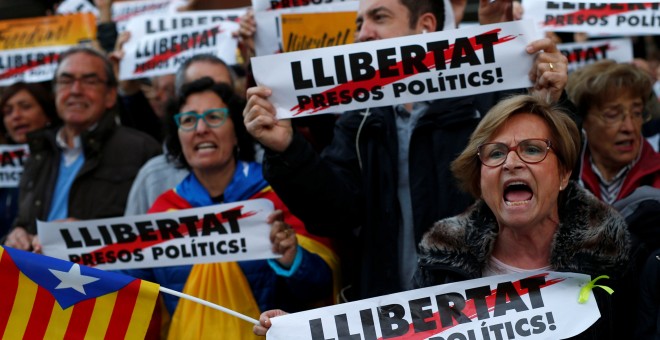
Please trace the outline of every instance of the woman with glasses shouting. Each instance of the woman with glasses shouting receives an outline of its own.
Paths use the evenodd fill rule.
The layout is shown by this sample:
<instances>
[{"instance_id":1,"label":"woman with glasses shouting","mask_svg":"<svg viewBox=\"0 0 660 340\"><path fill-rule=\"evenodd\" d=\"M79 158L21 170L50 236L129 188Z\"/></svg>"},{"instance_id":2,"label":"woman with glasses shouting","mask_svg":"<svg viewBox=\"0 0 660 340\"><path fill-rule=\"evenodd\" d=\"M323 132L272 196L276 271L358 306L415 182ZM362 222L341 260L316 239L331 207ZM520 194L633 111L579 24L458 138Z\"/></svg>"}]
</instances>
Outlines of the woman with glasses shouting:
<instances>
[{"instance_id":1,"label":"woman with glasses shouting","mask_svg":"<svg viewBox=\"0 0 660 340\"><path fill-rule=\"evenodd\" d=\"M527 95L521 95L504 100L491 109L474 131L465 149L452 164L451 170L463 189L479 200L461 215L439 221L425 234L420 243L420 262L415 278L415 285L422 287L502 274L519 273L547 270L589 274L593 278L605 274L612 279L607 285L617 287L620 272L627 264L630 249L629 238L624 219L612 208L603 204L576 183L569 180L573 168L578 160L580 145L579 131L571 118L539 98ZM616 309L610 294L594 291L602 317L578 337L589 339L615 339L620 328L626 328L614 322Z\"/></svg>"},{"instance_id":2,"label":"woman with glasses shouting","mask_svg":"<svg viewBox=\"0 0 660 340\"><path fill-rule=\"evenodd\" d=\"M253 141L243 125L242 113L245 101L236 96L229 85L214 82L207 76L183 87L181 96L169 108L169 138L166 142L169 156L190 170L190 174L174 188L162 194L150 208L149 213L192 208L259 198L270 199L277 210L267 218L272 227L270 236L273 252L283 256L275 260L261 260L188 265L124 271L131 275L156 282L168 287L209 301L258 319L261 311L274 308L301 310L330 301L333 294L333 267L338 261L326 240L308 235L301 221L291 214L263 178L261 165L255 162L255 151ZM219 312L199 304L164 294L163 299L172 321L168 331L171 339L197 339L206 338L229 339L249 339L253 337L251 324L230 315Z\"/></svg>"}]
</instances>

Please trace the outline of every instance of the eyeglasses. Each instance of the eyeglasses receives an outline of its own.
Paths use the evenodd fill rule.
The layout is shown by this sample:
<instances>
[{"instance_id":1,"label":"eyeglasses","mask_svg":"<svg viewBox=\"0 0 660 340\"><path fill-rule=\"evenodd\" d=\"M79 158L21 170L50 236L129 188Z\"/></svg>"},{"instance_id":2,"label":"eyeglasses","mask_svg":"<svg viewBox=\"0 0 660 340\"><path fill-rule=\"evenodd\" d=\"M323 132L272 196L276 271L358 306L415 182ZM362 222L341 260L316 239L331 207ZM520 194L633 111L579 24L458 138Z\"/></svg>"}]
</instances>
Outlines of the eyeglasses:
<instances>
[{"instance_id":1,"label":"eyeglasses","mask_svg":"<svg viewBox=\"0 0 660 340\"><path fill-rule=\"evenodd\" d=\"M602 114L596 114L605 124L610 125L617 125L625 121L626 117L629 116L633 122L638 123L642 123L646 121L652 117L649 115L645 114L644 105L640 104L634 104L630 107L622 105L618 105L607 107L602 109Z\"/></svg>"},{"instance_id":2,"label":"eyeglasses","mask_svg":"<svg viewBox=\"0 0 660 340\"><path fill-rule=\"evenodd\" d=\"M210 109L200 114L191 111L189 112L179 113L173 116L178 128L184 131L191 131L196 129L198 122L200 118L204 120L208 126L213 128L222 126L225 122L229 113L227 108L213 108L215 109Z\"/></svg>"},{"instance_id":3,"label":"eyeglasses","mask_svg":"<svg viewBox=\"0 0 660 340\"><path fill-rule=\"evenodd\" d=\"M89 89L93 89L101 85L107 84L107 80L102 79L96 75L85 75L81 77L77 77L69 75L60 75L55 81L56 85L62 88L71 88L75 82L79 81L82 88Z\"/></svg>"},{"instance_id":4,"label":"eyeglasses","mask_svg":"<svg viewBox=\"0 0 660 340\"><path fill-rule=\"evenodd\" d=\"M503 143L486 143L479 146L477 154L483 165L490 167L497 167L504 163L510 151L515 151L519 158L526 163L531 164L539 163L545 159L551 147L551 142L546 139L527 139L520 142L515 147L510 147Z\"/></svg>"}]
</instances>

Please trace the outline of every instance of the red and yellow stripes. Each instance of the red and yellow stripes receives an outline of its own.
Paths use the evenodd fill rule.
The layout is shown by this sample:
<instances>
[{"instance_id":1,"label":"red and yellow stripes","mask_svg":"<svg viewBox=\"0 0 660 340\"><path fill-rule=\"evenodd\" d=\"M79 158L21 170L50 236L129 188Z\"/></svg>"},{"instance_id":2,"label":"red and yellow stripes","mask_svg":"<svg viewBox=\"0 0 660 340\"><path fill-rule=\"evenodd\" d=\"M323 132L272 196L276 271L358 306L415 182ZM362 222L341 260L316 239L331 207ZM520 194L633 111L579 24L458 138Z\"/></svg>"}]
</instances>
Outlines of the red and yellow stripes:
<instances>
[{"instance_id":1,"label":"red and yellow stripes","mask_svg":"<svg viewBox=\"0 0 660 340\"><path fill-rule=\"evenodd\" d=\"M63 310L50 293L20 272L7 252L0 246L0 272L2 276L0 283L0 295L3 301L0 305L0 338L7 339L95 339L104 338L113 339L130 338L143 339L146 333L158 293L158 285L137 279L118 291L93 299L89 299Z\"/></svg>"}]
</instances>

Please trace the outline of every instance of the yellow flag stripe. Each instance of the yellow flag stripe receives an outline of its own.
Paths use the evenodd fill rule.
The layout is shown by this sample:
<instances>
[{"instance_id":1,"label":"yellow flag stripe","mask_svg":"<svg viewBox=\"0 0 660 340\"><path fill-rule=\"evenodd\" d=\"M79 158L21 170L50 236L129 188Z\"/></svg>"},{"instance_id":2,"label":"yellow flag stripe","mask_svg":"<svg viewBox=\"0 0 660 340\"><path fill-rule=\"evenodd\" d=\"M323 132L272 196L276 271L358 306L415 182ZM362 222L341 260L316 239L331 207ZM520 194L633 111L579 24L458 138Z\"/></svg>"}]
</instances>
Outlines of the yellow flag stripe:
<instances>
[{"instance_id":1,"label":"yellow flag stripe","mask_svg":"<svg viewBox=\"0 0 660 340\"><path fill-rule=\"evenodd\" d=\"M143 339L145 335L152 317L156 301L159 291L159 285L148 281L141 281L139 294L133 310L132 316L126 333L126 339Z\"/></svg>"},{"instance_id":2,"label":"yellow flag stripe","mask_svg":"<svg viewBox=\"0 0 660 340\"><path fill-rule=\"evenodd\" d=\"M101 339L105 336L115 304L117 296L117 292L111 293L96 298L94 308L85 337L85 339Z\"/></svg>"},{"instance_id":3,"label":"yellow flag stripe","mask_svg":"<svg viewBox=\"0 0 660 340\"><path fill-rule=\"evenodd\" d=\"M62 309L59 303L55 302L51 315L48 326L44 335L44 339L60 339L64 338L67 328L69 322L73 311L73 305L65 310Z\"/></svg>"},{"instance_id":4,"label":"yellow flag stripe","mask_svg":"<svg viewBox=\"0 0 660 340\"><path fill-rule=\"evenodd\" d=\"M20 273L16 297L8 322L8 326L4 334L4 339L18 339L22 338L25 332L36 296L38 287L35 283L22 273Z\"/></svg>"}]
</instances>

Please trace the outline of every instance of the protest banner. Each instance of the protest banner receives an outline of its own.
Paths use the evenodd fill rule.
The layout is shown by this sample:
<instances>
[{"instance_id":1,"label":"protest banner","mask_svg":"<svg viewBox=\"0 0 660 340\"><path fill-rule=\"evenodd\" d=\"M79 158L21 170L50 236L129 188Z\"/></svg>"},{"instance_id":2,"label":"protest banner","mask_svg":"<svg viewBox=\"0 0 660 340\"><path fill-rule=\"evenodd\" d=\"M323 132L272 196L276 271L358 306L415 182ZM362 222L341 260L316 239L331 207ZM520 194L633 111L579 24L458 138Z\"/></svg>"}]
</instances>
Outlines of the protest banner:
<instances>
[{"instance_id":1,"label":"protest banner","mask_svg":"<svg viewBox=\"0 0 660 340\"><path fill-rule=\"evenodd\" d=\"M29 155L29 148L27 144L22 144L18 145L0 145L0 188L13 188L18 187L23 170L24 164Z\"/></svg>"},{"instance_id":2,"label":"protest banner","mask_svg":"<svg viewBox=\"0 0 660 340\"><path fill-rule=\"evenodd\" d=\"M658 34L660 30L660 1L633 2L621 0L605 1L583 0L579 2L536 0L527 0L522 3L525 9L523 18L532 20L538 28L545 31L568 32L583 32L600 35L635 35Z\"/></svg>"},{"instance_id":3,"label":"protest banner","mask_svg":"<svg viewBox=\"0 0 660 340\"><path fill-rule=\"evenodd\" d=\"M470 28L367 42L356 44L252 58L252 64L256 82L272 89L270 100L276 108L278 118L302 117L316 114L333 113L376 106L383 106L511 89L532 86L527 74L532 66L534 56L526 54L525 48L537 35L530 21L516 21ZM283 65L274 69L272 65Z\"/></svg>"},{"instance_id":4,"label":"protest banner","mask_svg":"<svg viewBox=\"0 0 660 340\"><path fill-rule=\"evenodd\" d=\"M268 55L282 52L282 38L281 27L282 15L295 14L325 13L338 12L352 12L357 13L359 2L351 0L345 1L337 1L317 6L288 7L275 10L266 10L258 11L255 7L256 32L254 36L255 46L255 54L258 56ZM333 24L328 26L326 22L325 32L330 36L335 36L339 27L335 28ZM308 35L308 29L304 27L300 27L299 35ZM351 29L355 29L354 22ZM353 37L350 37L351 42Z\"/></svg>"},{"instance_id":5,"label":"protest banner","mask_svg":"<svg viewBox=\"0 0 660 340\"><path fill-rule=\"evenodd\" d=\"M204 25L195 24L177 29L169 29L164 31L143 36L133 35L123 46L125 55L120 64L119 79L123 80L156 76L175 73L181 64L196 54L208 53L216 55L228 64L235 64L238 43L236 38L232 37L232 33L240 28L237 23L229 21L218 21Z\"/></svg>"},{"instance_id":6,"label":"protest banner","mask_svg":"<svg viewBox=\"0 0 660 340\"><path fill-rule=\"evenodd\" d=\"M86 0L66 0L59 4L56 10L57 14L80 13L91 13L98 17L99 13L98 9L90 2Z\"/></svg>"},{"instance_id":7,"label":"protest banner","mask_svg":"<svg viewBox=\"0 0 660 340\"><path fill-rule=\"evenodd\" d=\"M149 35L166 32L172 33L178 30L198 26L204 26L224 21L235 22L239 22L241 16L245 14L248 9L241 9L221 10L199 11L188 11L172 13L167 13L157 16L138 16L129 20L126 27L131 33L139 39Z\"/></svg>"},{"instance_id":8,"label":"protest banner","mask_svg":"<svg viewBox=\"0 0 660 340\"><path fill-rule=\"evenodd\" d=\"M568 71L571 72L579 68L597 61L607 59L613 60L620 63L630 63L633 59L633 51L631 39L608 39L578 43L572 43L558 44L557 47L560 51L568 60Z\"/></svg>"},{"instance_id":9,"label":"protest banner","mask_svg":"<svg viewBox=\"0 0 660 340\"><path fill-rule=\"evenodd\" d=\"M138 1L113 1L111 9L112 13L112 20L116 23L118 32L122 32L126 30L127 21L132 18L145 15L150 16L159 16L168 13L172 13L176 12L178 8L186 3L186 1L178 0L140 0Z\"/></svg>"},{"instance_id":10,"label":"protest banner","mask_svg":"<svg viewBox=\"0 0 660 340\"><path fill-rule=\"evenodd\" d=\"M49 46L73 45L83 42L92 40L96 38L96 20L93 14L89 13L77 13L67 15L38 17L25 19L5 20L0 21L0 50L18 49Z\"/></svg>"},{"instance_id":11,"label":"protest banner","mask_svg":"<svg viewBox=\"0 0 660 340\"><path fill-rule=\"evenodd\" d=\"M285 14L281 14L282 51L287 52L298 51L316 48L345 45L353 42L354 38L355 28L356 12L352 11L350 12L301 13ZM330 21L333 25L327 25Z\"/></svg>"},{"instance_id":12,"label":"protest banner","mask_svg":"<svg viewBox=\"0 0 660 340\"><path fill-rule=\"evenodd\" d=\"M253 0L252 3L255 12L258 12L271 10L287 8L304 7L312 7L346 2L353 1L358 2L355 0Z\"/></svg>"},{"instance_id":13,"label":"protest banner","mask_svg":"<svg viewBox=\"0 0 660 340\"><path fill-rule=\"evenodd\" d=\"M274 210L272 202L265 199L253 200L153 214L82 221L52 222L37 221L37 228L44 254L73 262L106 270L156 267L204 263L223 262L275 258L280 256L272 252L269 236L271 227L266 223L268 215Z\"/></svg>"},{"instance_id":14,"label":"protest banner","mask_svg":"<svg viewBox=\"0 0 660 340\"><path fill-rule=\"evenodd\" d=\"M597 303L591 290L585 303L578 303L579 292L590 280L589 275L570 273L548 272L537 272L495 276L408 291L271 318L272 325L267 334L267 340L294 339L324 340L329 339L362 339L369 340L384 339L479 340L502 339L564 339L581 333L594 323L600 316Z\"/></svg>"},{"instance_id":15,"label":"protest banner","mask_svg":"<svg viewBox=\"0 0 660 340\"><path fill-rule=\"evenodd\" d=\"M0 86L7 86L19 81L30 82L36 82L49 81L53 79L59 58L60 53L70 48L72 46L47 46L45 47L30 48L24 49L0 50Z\"/></svg>"}]
</instances>

